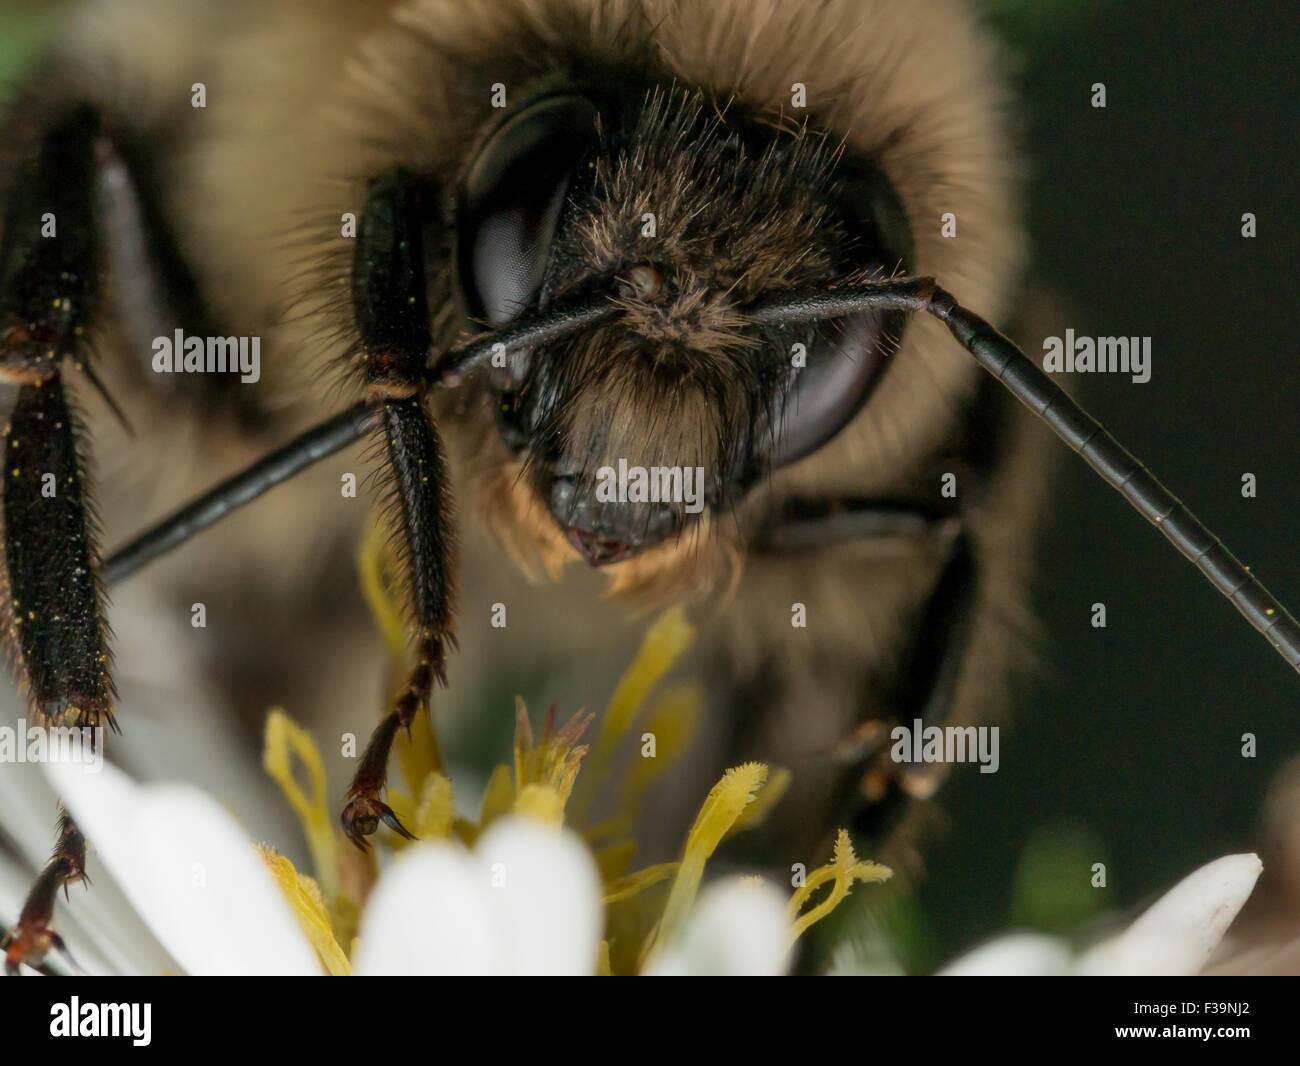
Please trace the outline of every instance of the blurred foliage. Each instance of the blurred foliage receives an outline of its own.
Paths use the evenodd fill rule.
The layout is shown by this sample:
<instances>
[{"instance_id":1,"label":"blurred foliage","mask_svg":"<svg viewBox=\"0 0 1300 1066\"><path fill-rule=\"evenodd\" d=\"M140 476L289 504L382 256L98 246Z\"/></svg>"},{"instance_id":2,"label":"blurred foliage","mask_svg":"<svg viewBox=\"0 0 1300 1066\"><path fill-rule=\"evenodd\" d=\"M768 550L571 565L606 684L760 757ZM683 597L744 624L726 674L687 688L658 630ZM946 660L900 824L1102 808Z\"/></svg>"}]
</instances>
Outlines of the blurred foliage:
<instances>
[{"instance_id":1,"label":"blurred foliage","mask_svg":"<svg viewBox=\"0 0 1300 1066\"><path fill-rule=\"evenodd\" d=\"M56 20L52 17L67 5L63 3L15 3L11 0L0 4L0 87L10 83L19 77L27 63L32 60L48 37Z\"/></svg>"},{"instance_id":2,"label":"blurred foliage","mask_svg":"<svg viewBox=\"0 0 1300 1066\"><path fill-rule=\"evenodd\" d=\"M1118 7L1118 0L979 0L979 5L991 26L1006 40L1019 45L1043 45L1069 32L1073 26L1082 21L1106 17L1111 10Z\"/></svg>"},{"instance_id":3,"label":"blurred foliage","mask_svg":"<svg viewBox=\"0 0 1300 1066\"><path fill-rule=\"evenodd\" d=\"M881 892L875 897L861 896L859 910L867 913L853 927L841 920L844 941L858 967L865 972L899 972L907 974L926 974L934 972L945 960L945 950L936 935L927 915L914 896L902 891Z\"/></svg>"},{"instance_id":4,"label":"blurred foliage","mask_svg":"<svg viewBox=\"0 0 1300 1066\"><path fill-rule=\"evenodd\" d=\"M1112 896L1105 888L1092 888L1092 870L1094 863L1105 863L1108 877L1110 866L1103 845L1097 836L1081 824L1069 822L1044 826L1032 834L1018 863L1013 883L1010 922L1011 927L1061 934L1075 930L1103 909Z\"/></svg>"}]
</instances>

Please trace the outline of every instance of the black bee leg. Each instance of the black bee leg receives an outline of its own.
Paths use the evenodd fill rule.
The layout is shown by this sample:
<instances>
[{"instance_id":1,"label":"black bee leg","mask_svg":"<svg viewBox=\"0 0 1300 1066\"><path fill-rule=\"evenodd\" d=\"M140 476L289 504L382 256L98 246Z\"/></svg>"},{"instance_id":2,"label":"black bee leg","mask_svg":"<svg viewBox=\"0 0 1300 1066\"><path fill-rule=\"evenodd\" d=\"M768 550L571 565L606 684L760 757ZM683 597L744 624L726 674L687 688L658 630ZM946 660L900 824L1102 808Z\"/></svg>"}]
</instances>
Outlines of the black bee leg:
<instances>
[{"instance_id":1,"label":"black bee leg","mask_svg":"<svg viewBox=\"0 0 1300 1066\"><path fill-rule=\"evenodd\" d=\"M75 414L69 409L59 369L66 357L80 363L84 352L82 336L99 296L94 184L98 119L89 108L77 108L47 127L10 180L0 263L0 381L20 385L5 433L3 484L4 552L7 578L5 630L34 717L53 725L112 726L113 691L93 517L88 503Z\"/></svg>"},{"instance_id":2,"label":"black bee leg","mask_svg":"<svg viewBox=\"0 0 1300 1066\"><path fill-rule=\"evenodd\" d=\"M19 650L18 661L30 704L38 719L50 724L94 728L104 724L116 730L103 599L97 573L93 523L84 489L84 476L77 445L74 416L68 406L59 374L40 383L21 387L6 430L3 505L10 616L8 634Z\"/></svg>"},{"instance_id":3,"label":"black bee leg","mask_svg":"<svg viewBox=\"0 0 1300 1066\"><path fill-rule=\"evenodd\" d=\"M425 189L400 171L376 181L359 222L352 283L354 312L361 341L368 396L379 407L391 474L391 512L398 541L404 551L409 613L416 636L417 663L405 689L372 736L347 795L341 822L348 836L361 848L382 821L401 835L410 836L381 798L392 744L399 728L408 728L421 707L427 711L434 682L445 685L446 649L455 642L451 631L454 546L446 468L442 446L424 402L423 374L431 342L424 273L423 230Z\"/></svg>"},{"instance_id":4,"label":"black bee leg","mask_svg":"<svg viewBox=\"0 0 1300 1066\"><path fill-rule=\"evenodd\" d=\"M837 758L855 769L847 778L841 804L856 830L873 839L885 839L911 807L913 800L928 799L940 787L946 766L942 763L896 763L892 757L891 730L900 723L911 729L915 720L942 727L951 719L956 688L970 644L978 604L978 567L966 519L954 506L946 509L903 500L791 498L754 541L757 550L780 553L818 551L866 539L885 538L932 542L941 561L937 576L908 631L911 635L897 666L867 700L873 710L838 747ZM990 466L990 456L973 454L968 457L981 485ZM992 422L979 437L986 445L997 446L1003 428Z\"/></svg>"},{"instance_id":5,"label":"black bee leg","mask_svg":"<svg viewBox=\"0 0 1300 1066\"><path fill-rule=\"evenodd\" d=\"M385 785L388 758L398 728L408 728L419 709L427 710L434 681L445 685L446 647L455 643L450 629L453 544L450 517L445 502L446 472L436 431L418 398L385 404L381 411L394 482L394 498L399 538L405 546L409 606L418 637L416 644L418 660L406 687L371 738L347 795L348 802L341 819L349 838L364 848L364 838L375 831L380 820L402 835L410 836L379 797Z\"/></svg>"},{"instance_id":6,"label":"black bee leg","mask_svg":"<svg viewBox=\"0 0 1300 1066\"><path fill-rule=\"evenodd\" d=\"M86 846L84 838L67 812L61 809L58 825L58 840L53 855L38 877L26 899L18 921L5 943L5 969L7 975L16 976L22 964L38 969L50 951L55 950L68 954L62 938L50 928L56 897L61 887L66 893L68 885L78 881L86 881L85 868Z\"/></svg>"},{"instance_id":7,"label":"black bee leg","mask_svg":"<svg viewBox=\"0 0 1300 1066\"><path fill-rule=\"evenodd\" d=\"M970 642L977 602L977 567L970 539L963 526L959 527L953 540L951 552L922 611L905 654L888 691L880 704L894 721L912 729L917 718L927 726L944 726L950 717L956 686ZM856 783L857 803L867 802L855 819L855 829L877 840L887 835L914 800L928 799L938 790L948 767L943 763L894 763L888 736L893 725L874 718L861 727L861 732L869 735L874 749Z\"/></svg>"}]
</instances>

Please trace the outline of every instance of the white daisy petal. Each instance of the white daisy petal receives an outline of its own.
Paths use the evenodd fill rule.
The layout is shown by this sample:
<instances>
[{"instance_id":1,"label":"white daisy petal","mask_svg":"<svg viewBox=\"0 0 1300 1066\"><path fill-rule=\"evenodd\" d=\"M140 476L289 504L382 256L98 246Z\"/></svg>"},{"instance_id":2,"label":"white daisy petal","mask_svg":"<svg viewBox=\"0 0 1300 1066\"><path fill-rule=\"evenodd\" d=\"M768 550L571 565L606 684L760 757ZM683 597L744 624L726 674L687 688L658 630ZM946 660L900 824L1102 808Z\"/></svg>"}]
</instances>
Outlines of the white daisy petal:
<instances>
[{"instance_id":1,"label":"white daisy petal","mask_svg":"<svg viewBox=\"0 0 1300 1066\"><path fill-rule=\"evenodd\" d=\"M214 689L201 681L204 666L188 625L180 629L173 624L174 606L158 600L148 583L130 583L113 592L113 626L119 637L114 669L119 695L117 704L124 733L106 739L113 761L141 785L181 780L201 790L233 815L252 839L274 841L301 870L308 854L301 849L299 828L276 785L260 768L260 750L251 750L239 731L229 729L230 708L213 697Z\"/></svg>"},{"instance_id":2,"label":"white daisy petal","mask_svg":"<svg viewBox=\"0 0 1300 1066\"><path fill-rule=\"evenodd\" d=\"M473 853L480 870L478 886L494 908L505 946L504 972L521 975L592 975L595 969L603 924L601 877L587 848L575 834L524 818L506 818L494 823L478 842Z\"/></svg>"},{"instance_id":3,"label":"white daisy petal","mask_svg":"<svg viewBox=\"0 0 1300 1066\"><path fill-rule=\"evenodd\" d=\"M92 885L73 886L70 901L65 903L63 911L56 910L55 925L61 932L68 923L62 915L67 915L76 926L68 928L67 941L78 964L90 968L83 958L84 945L92 944L107 961L104 973L123 975L155 975L181 972L181 967L135 911L131 903L108 873L91 845L86 868Z\"/></svg>"},{"instance_id":4,"label":"white daisy petal","mask_svg":"<svg viewBox=\"0 0 1300 1066\"><path fill-rule=\"evenodd\" d=\"M1172 976L1195 974L1201 970L1252 891L1263 866L1256 854L1227 856L1203 866L1177 884L1119 936L1092 949L1081 958L1078 969L1080 973Z\"/></svg>"},{"instance_id":5,"label":"white daisy petal","mask_svg":"<svg viewBox=\"0 0 1300 1066\"><path fill-rule=\"evenodd\" d=\"M208 796L186 785L139 786L107 763L98 774L87 774L75 766L52 764L46 769L65 803L138 913L188 973L196 975L239 974L320 974L319 962L266 867L236 822Z\"/></svg>"},{"instance_id":6,"label":"white daisy petal","mask_svg":"<svg viewBox=\"0 0 1300 1066\"><path fill-rule=\"evenodd\" d=\"M429 843L411 846L382 876L367 901L359 934L360 943L353 966L354 974L374 976L462 975L488 975L501 972L503 951L500 931L476 861L449 844Z\"/></svg>"},{"instance_id":7,"label":"white daisy petal","mask_svg":"<svg viewBox=\"0 0 1300 1066\"><path fill-rule=\"evenodd\" d=\"M23 859L33 868L40 868L47 860L53 847L58 814L55 796L39 764L13 762L0 764L0 808L4 813L4 831L14 842Z\"/></svg>"},{"instance_id":8,"label":"white daisy petal","mask_svg":"<svg viewBox=\"0 0 1300 1066\"><path fill-rule=\"evenodd\" d=\"M76 963L88 973L153 974L176 970L176 964L142 923L99 863L92 849L86 867L94 887L73 885L67 901L60 892L53 925L64 939ZM35 764L7 764L0 768L0 809L6 812L5 827L19 842L24 864L7 869L7 876L21 884L17 910L0 910L0 924L15 921L24 898L54 847L59 803L42 767Z\"/></svg>"},{"instance_id":9,"label":"white daisy petal","mask_svg":"<svg viewBox=\"0 0 1300 1066\"><path fill-rule=\"evenodd\" d=\"M1030 933L1014 933L999 937L967 953L938 972L945 976L1052 976L1065 975L1071 973L1073 958L1069 947L1061 940L1044 934Z\"/></svg>"},{"instance_id":10,"label":"white daisy petal","mask_svg":"<svg viewBox=\"0 0 1300 1066\"><path fill-rule=\"evenodd\" d=\"M765 882L757 883L737 877L716 882L704 889L688 917L680 937L653 957L643 973L650 976L770 976L784 974L788 967L790 925L787 916L786 901L779 890Z\"/></svg>"}]
</instances>

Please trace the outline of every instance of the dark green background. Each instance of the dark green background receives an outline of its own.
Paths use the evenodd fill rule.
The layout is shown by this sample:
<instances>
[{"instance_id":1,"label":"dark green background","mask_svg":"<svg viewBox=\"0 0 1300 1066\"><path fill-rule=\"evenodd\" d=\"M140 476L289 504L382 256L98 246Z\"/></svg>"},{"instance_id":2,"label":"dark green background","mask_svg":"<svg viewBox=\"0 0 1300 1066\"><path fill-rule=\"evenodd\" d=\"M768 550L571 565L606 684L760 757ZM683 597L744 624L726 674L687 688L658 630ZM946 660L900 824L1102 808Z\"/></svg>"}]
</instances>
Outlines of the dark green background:
<instances>
[{"instance_id":1,"label":"dark green background","mask_svg":"<svg viewBox=\"0 0 1300 1066\"><path fill-rule=\"evenodd\" d=\"M1174 2L988 5L1016 51L1034 177L1028 215L1034 247L1033 275L1066 300L1066 320L1079 334L1152 336L1152 380L1140 386L1119 375L1094 375L1081 386L1081 401L1293 609L1300 603L1300 473L1296 407L1300 392L1295 274L1300 17L1286 4ZM1059 852L1074 868L1047 859L1051 877L1087 878L1091 861L1108 861L1107 906L1133 907L1211 857L1254 848L1260 804L1271 777L1300 747L1300 686L1294 673L1168 543L1072 455L1060 463L1037 597L1053 674L1037 683L1012 729L1003 730L1000 772L959 774L943 795L952 830L932 855L922 901L939 955L944 956L1010 921L1016 863L1033 836L1039 853ZM1108 628L1092 630L1088 610L1095 600L1107 604ZM1247 470L1258 477L1258 499L1242 499L1239 479ZM1242 759L1239 738L1248 730L1258 736L1258 758ZM1240 216L1249 210L1258 218L1258 237L1242 239ZM1107 85L1107 109L1089 106L1093 82Z\"/></svg>"}]
</instances>

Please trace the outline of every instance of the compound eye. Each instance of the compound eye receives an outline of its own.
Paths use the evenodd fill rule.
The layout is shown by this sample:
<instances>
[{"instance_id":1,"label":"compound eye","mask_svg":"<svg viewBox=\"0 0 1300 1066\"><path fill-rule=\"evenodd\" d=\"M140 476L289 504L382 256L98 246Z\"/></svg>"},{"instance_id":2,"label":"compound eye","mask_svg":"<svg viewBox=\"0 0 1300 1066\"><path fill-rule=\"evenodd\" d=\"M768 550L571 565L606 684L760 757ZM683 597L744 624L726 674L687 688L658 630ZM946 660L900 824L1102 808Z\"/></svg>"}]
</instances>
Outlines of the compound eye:
<instances>
[{"instance_id":1,"label":"compound eye","mask_svg":"<svg viewBox=\"0 0 1300 1066\"><path fill-rule=\"evenodd\" d=\"M803 335L805 365L796 371L794 380L775 419L775 447L770 460L773 469L810 455L836 436L862 408L880 375L891 346L886 338L881 315L855 315L841 322L824 324Z\"/></svg>"},{"instance_id":2,"label":"compound eye","mask_svg":"<svg viewBox=\"0 0 1300 1066\"><path fill-rule=\"evenodd\" d=\"M493 133L468 171L460 202L458 261L461 283L470 315L497 327L517 317L535 297L545 273L570 180L596 139L597 110L587 98L576 96L556 96L536 102L510 118Z\"/></svg>"},{"instance_id":3,"label":"compound eye","mask_svg":"<svg viewBox=\"0 0 1300 1066\"><path fill-rule=\"evenodd\" d=\"M905 324L900 312L858 314L836 322L825 322L807 330L801 340L805 346L805 363L795 373L795 377L774 420L775 447L770 459L772 468L796 461L820 449L849 424L868 400L900 338ZM871 163L845 158L838 167L833 205L846 234L839 272L889 275L911 269L914 249L912 235L902 203L885 175Z\"/></svg>"}]
</instances>

